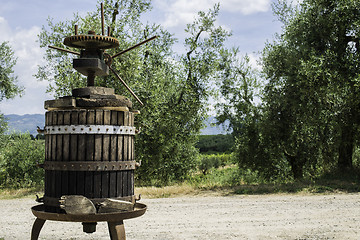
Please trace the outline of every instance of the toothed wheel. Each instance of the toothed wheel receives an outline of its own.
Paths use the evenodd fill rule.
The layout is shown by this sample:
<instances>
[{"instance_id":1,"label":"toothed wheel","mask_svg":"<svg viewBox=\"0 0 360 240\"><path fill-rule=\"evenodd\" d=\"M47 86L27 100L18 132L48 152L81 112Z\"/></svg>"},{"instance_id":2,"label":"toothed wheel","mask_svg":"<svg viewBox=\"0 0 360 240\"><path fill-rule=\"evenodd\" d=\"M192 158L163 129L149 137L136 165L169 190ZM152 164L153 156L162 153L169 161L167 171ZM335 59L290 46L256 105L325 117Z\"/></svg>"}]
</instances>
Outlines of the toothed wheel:
<instances>
[{"instance_id":1,"label":"toothed wheel","mask_svg":"<svg viewBox=\"0 0 360 240\"><path fill-rule=\"evenodd\" d=\"M88 35L76 35L64 38L64 45L71 47L87 49L91 48L104 49L114 48L119 46L119 41L115 38L108 36L96 35L94 32L90 31Z\"/></svg>"}]
</instances>

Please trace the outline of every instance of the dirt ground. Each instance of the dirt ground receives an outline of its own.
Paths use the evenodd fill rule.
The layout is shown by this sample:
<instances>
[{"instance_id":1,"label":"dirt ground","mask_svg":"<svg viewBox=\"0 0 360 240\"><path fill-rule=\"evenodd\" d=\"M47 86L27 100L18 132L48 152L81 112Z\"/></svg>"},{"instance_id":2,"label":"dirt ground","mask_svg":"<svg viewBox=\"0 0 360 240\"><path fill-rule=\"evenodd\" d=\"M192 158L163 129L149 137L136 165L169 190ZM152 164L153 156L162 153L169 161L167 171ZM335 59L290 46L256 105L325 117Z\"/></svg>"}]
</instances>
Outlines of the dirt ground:
<instances>
[{"instance_id":1,"label":"dirt ground","mask_svg":"<svg viewBox=\"0 0 360 240\"><path fill-rule=\"evenodd\" d=\"M148 206L147 212L141 217L125 221L125 229L128 240L147 240L151 239L164 240L203 239L330 239L360 239L360 194L334 194L330 195L275 195L229 196L225 197L213 196L184 197L155 199L144 199L140 201ZM36 204L33 199L25 198L13 200L0 200L0 239L10 240L15 239L30 239L31 228L35 219L31 212L30 208ZM81 223L74 223L47 221L42 230L39 239L109 239L107 226L104 222L98 223L96 232L92 234L83 233Z\"/></svg>"}]
</instances>

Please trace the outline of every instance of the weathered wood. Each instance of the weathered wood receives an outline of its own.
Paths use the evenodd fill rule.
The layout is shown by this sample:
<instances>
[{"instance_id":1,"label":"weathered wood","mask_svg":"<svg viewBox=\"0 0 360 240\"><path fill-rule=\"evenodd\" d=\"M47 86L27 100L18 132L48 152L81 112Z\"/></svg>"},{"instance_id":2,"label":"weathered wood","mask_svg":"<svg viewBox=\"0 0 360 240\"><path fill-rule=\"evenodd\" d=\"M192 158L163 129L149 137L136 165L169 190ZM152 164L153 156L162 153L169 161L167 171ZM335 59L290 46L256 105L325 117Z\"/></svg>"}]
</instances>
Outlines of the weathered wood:
<instances>
[{"instance_id":1,"label":"weathered wood","mask_svg":"<svg viewBox=\"0 0 360 240\"><path fill-rule=\"evenodd\" d=\"M82 195L90 199L94 198L107 198L126 197L133 196L134 192L133 181L134 173L134 169L113 168L118 170L103 169L81 168L77 170L70 170L66 168L58 167L56 168L50 167L45 170L45 196L49 197L58 198L63 195ZM57 167L56 162L62 162L68 164L74 160L80 163L88 161L110 162L125 161L134 161L134 135L100 134L68 134L64 133L60 134L46 134L46 160L50 165L52 161ZM51 111L46 113L46 126L93 125L134 126L134 114L131 112L97 109L73 109L71 110L61 110ZM106 166L111 167L111 164Z\"/></svg>"},{"instance_id":2,"label":"weathered wood","mask_svg":"<svg viewBox=\"0 0 360 240\"><path fill-rule=\"evenodd\" d=\"M117 135L111 135L110 138L110 161L114 161L114 163L117 159L117 150L118 152L117 145ZM109 172L109 196L116 196L116 187L117 189L116 182L116 178L117 174L116 171L112 171L114 172ZM115 111L111 111L111 118L110 123L113 125L117 125L117 112Z\"/></svg>"},{"instance_id":3,"label":"weathered wood","mask_svg":"<svg viewBox=\"0 0 360 240\"><path fill-rule=\"evenodd\" d=\"M70 161L77 161L78 138L78 136L76 135L70 135L70 158L69 156ZM69 185L69 190L68 194L77 194L76 185L77 187L77 172L69 172L69 181L70 187ZM79 123L78 118L78 111L72 111L71 113L71 117L70 122L75 125Z\"/></svg>"},{"instance_id":4,"label":"weathered wood","mask_svg":"<svg viewBox=\"0 0 360 240\"><path fill-rule=\"evenodd\" d=\"M121 173L123 174L122 179L122 196L127 196L128 192L128 171ZM129 136L124 136L123 153L123 161L127 161L129 160L128 153L129 147L128 142L129 144ZM124 112L124 126L129 126L129 112Z\"/></svg>"},{"instance_id":5,"label":"weathered wood","mask_svg":"<svg viewBox=\"0 0 360 240\"><path fill-rule=\"evenodd\" d=\"M110 153L110 136L108 135L104 135L103 138L103 146L102 161L109 161ZM103 172L102 175L102 183L101 187L102 191L101 197L105 198L109 196L109 172ZM107 110L104 110L103 115L104 113L104 125L109 125L111 121L111 112Z\"/></svg>"},{"instance_id":6,"label":"weathered wood","mask_svg":"<svg viewBox=\"0 0 360 240\"><path fill-rule=\"evenodd\" d=\"M134 195L134 170L130 171L129 172L129 179L128 186L132 188L128 190L128 194L130 195ZM132 160L135 160L135 151L134 140L134 136L130 136L129 146L130 148L130 153L131 153L129 158ZM134 126L134 113L131 112L129 113L130 117L130 126Z\"/></svg>"},{"instance_id":7,"label":"weathered wood","mask_svg":"<svg viewBox=\"0 0 360 240\"><path fill-rule=\"evenodd\" d=\"M124 138L121 134L119 137L118 135L117 147L118 151L117 152L117 161L123 161L123 146ZM122 180L123 173L121 172L117 172L116 175L117 182L116 191L116 196L119 197L123 196L122 189L123 178ZM117 124L123 126L124 124L124 112L118 112L117 115Z\"/></svg>"},{"instance_id":8,"label":"weathered wood","mask_svg":"<svg viewBox=\"0 0 360 240\"><path fill-rule=\"evenodd\" d=\"M46 144L45 151L47 154L46 153L45 161L47 160L51 160L51 136L47 135L45 135L45 146ZM51 190L50 187L52 183L51 180L51 172L49 171L45 171L45 184L44 189L45 193L49 194ZM52 124L51 115L53 113L49 112L46 112L45 117L45 122L46 126L48 126Z\"/></svg>"},{"instance_id":9,"label":"weathered wood","mask_svg":"<svg viewBox=\"0 0 360 240\"><path fill-rule=\"evenodd\" d=\"M78 138L77 160L78 161L85 161L86 155L86 150L87 152L86 145L86 136L84 135L79 135ZM77 186L76 193L79 195L84 195L85 197L85 183L86 185L85 178L85 174L83 171L79 171L77 174ZM82 110L80 111L79 112L79 124L86 124L86 114L87 114L86 110Z\"/></svg>"},{"instance_id":10,"label":"weathered wood","mask_svg":"<svg viewBox=\"0 0 360 240\"><path fill-rule=\"evenodd\" d=\"M64 99L49 100L45 101L44 109L50 110L58 108L72 108L76 107L76 99L74 98L62 98Z\"/></svg>"},{"instance_id":11,"label":"weathered wood","mask_svg":"<svg viewBox=\"0 0 360 240\"><path fill-rule=\"evenodd\" d=\"M64 135L63 138L63 156L62 161L69 161L70 147L70 135ZM61 193L68 193L69 191L69 172L67 171L63 171L62 174L62 188ZM71 112L69 111L64 111L63 114L64 114L63 119L63 124L66 125L70 125L71 121L70 123Z\"/></svg>"},{"instance_id":12,"label":"weathered wood","mask_svg":"<svg viewBox=\"0 0 360 240\"><path fill-rule=\"evenodd\" d=\"M86 156L85 161L94 161L95 145L95 136L93 135L87 135L86 138ZM94 186L93 181L94 181L93 177L93 172L91 171L86 171L85 174L85 192L86 197L91 198L95 197L94 196ZM88 110L87 113L86 122L89 126L95 124L95 111L93 110Z\"/></svg>"},{"instance_id":13,"label":"weathered wood","mask_svg":"<svg viewBox=\"0 0 360 240\"><path fill-rule=\"evenodd\" d=\"M100 198L101 196L101 187L102 173L100 172L95 172L94 175L94 197L96 198ZM102 141L103 136L99 134L97 135L95 135L95 144L96 148L95 153L95 161L101 161L102 159L102 145L103 139ZM95 121L97 125L102 125L104 124L103 117L103 110L96 110L96 114L95 112L96 117Z\"/></svg>"},{"instance_id":14,"label":"weathered wood","mask_svg":"<svg viewBox=\"0 0 360 240\"><path fill-rule=\"evenodd\" d=\"M92 87L78 88L72 90L72 95L76 97L82 97L92 95L114 95L115 93L114 89L110 88L100 87L94 86L90 86Z\"/></svg>"},{"instance_id":15,"label":"weathered wood","mask_svg":"<svg viewBox=\"0 0 360 240\"><path fill-rule=\"evenodd\" d=\"M55 197L59 194L58 188L59 186L59 177L58 171L53 171L53 173L51 176L52 182L55 183L51 185L51 190ZM52 138L52 160L53 158L55 162L56 161L57 145L56 141L58 136L54 135L50 138ZM57 113L55 112L53 112L52 117L52 121L53 125L56 125L57 123Z\"/></svg>"}]
</instances>

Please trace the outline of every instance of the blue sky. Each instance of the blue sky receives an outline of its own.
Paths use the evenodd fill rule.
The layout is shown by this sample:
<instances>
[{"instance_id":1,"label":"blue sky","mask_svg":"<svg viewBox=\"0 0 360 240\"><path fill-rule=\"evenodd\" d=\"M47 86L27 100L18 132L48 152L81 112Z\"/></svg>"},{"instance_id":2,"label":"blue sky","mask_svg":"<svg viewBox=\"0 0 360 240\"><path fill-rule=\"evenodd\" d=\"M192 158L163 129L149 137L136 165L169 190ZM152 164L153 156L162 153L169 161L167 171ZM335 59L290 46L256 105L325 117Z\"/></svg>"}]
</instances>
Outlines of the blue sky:
<instances>
[{"instance_id":1,"label":"blue sky","mask_svg":"<svg viewBox=\"0 0 360 240\"><path fill-rule=\"evenodd\" d=\"M71 19L75 12L85 15L89 11L93 11L98 3L94 0L78 0L74 1L64 0L59 1L33 0L0 0L0 42L9 41L18 59L15 72L21 85L25 87L25 94L21 97L0 102L0 112L7 114L25 114L44 113L43 105L45 100L52 99L52 95L45 93L48 82L40 82L33 76L37 71L37 66L42 64L44 50L40 48L37 42L37 36L49 16L56 22L62 20ZM227 43L229 47L239 47L242 54L248 54L251 58L254 65L258 56L258 52L262 50L267 40L272 40L275 33L281 31L281 25L273 15L271 9L272 0L220 0L220 7L220 12L217 24L231 31L232 35ZM206 11L219 1L219 0L152 0L153 10L145 16L148 21L160 24L179 39L179 43L174 51L182 51L182 41L185 36L184 30L187 23L192 22L198 11Z\"/></svg>"}]
</instances>

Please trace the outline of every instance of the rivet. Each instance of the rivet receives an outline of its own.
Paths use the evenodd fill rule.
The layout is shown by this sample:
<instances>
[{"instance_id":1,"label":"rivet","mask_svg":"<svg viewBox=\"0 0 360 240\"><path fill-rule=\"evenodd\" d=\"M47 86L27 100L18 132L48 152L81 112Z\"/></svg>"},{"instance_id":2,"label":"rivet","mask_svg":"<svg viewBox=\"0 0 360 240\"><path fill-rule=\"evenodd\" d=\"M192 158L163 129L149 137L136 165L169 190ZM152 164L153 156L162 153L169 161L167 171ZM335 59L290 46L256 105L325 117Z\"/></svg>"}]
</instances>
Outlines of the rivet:
<instances>
[{"instance_id":1,"label":"rivet","mask_svg":"<svg viewBox=\"0 0 360 240\"><path fill-rule=\"evenodd\" d=\"M106 127L106 131L109 131L108 127L107 129Z\"/></svg>"},{"instance_id":2,"label":"rivet","mask_svg":"<svg viewBox=\"0 0 360 240\"><path fill-rule=\"evenodd\" d=\"M89 128L89 131L92 131L92 128Z\"/></svg>"},{"instance_id":3,"label":"rivet","mask_svg":"<svg viewBox=\"0 0 360 240\"><path fill-rule=\"evenodd\" d=\"M100 128L98 128L98 131L100 131Z\"/></svg>"}]
</instances>

